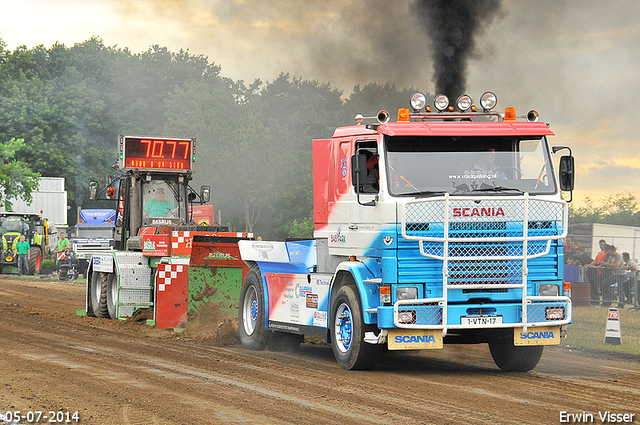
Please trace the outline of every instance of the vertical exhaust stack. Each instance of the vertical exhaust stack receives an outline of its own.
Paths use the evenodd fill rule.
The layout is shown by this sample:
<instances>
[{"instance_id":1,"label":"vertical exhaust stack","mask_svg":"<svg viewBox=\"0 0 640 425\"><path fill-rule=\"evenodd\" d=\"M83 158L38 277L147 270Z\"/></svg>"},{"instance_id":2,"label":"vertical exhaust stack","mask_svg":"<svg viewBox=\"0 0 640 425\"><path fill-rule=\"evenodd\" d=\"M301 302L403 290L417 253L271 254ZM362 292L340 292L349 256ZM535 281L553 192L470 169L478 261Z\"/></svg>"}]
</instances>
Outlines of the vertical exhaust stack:
<instances>
[{"instance_id":1,"label":"vertical exhaust stack","mask_svg":"<svg viewBox=\"0 0 640 425\"><path fill-rule=\"evenodd\" d=\"M415 0L413 6L420 22L424 27L431 47L434 72L432 80L435 85L435 92L444 94L450 99L454 99L465 93L467 83L466 79L468 60L479 56L476 47L476 37L484 32L495 16L501 13L501 0Z\"/></svg>"}]
</instances>

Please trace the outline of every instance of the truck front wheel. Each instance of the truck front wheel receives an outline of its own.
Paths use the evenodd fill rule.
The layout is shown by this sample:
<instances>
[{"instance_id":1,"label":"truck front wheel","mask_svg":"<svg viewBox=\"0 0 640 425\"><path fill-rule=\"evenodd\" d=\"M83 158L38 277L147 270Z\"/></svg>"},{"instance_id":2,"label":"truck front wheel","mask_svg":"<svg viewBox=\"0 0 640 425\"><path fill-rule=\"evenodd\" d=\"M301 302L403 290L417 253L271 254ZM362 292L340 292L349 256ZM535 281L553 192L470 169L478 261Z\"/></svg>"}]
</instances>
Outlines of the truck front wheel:
<instances>
[{"instance_id":1,"label":"truck front wheel","mask_svg":"<svg viewBox=\"0 0 640 425\"><path fill-rule=\"evenodd\" d=\"M265 325L265 302L261 272L258 267L253 267L247 273L244 279L240 295L238 317L239 338L241 343L244 347L256 350L262 350L273 345L275 338L275 333L267 329Z\"/></svg>"},{"instance_id":2,"label":"truck front wheel","mask_svg":"<svg viewBox=\"0 0 640 425\"><path fill-rule=\"evenodd\" d=\"M353 286L343 286L338 291L331 303L331 339L334 355L338 363L342 368L350 370L363 370L372 368L376 364L380 351L378 346L364 342L365 330L362 309L357 295Z\"/></svg>"},{"instance_id":3,"label":"truck front wheel","mask_svg":"<svg viewBox=\"0 0 640 425\"><path fill-rule=\"evenodd\" d=\"M514 346L514 340L513 329L508 330L510 331L501 334L489 342L489 346L492 357L496 365L503 371L526 372L534 369L537 365L543 353L544 346Z\"/></svg>"}]
</instances>

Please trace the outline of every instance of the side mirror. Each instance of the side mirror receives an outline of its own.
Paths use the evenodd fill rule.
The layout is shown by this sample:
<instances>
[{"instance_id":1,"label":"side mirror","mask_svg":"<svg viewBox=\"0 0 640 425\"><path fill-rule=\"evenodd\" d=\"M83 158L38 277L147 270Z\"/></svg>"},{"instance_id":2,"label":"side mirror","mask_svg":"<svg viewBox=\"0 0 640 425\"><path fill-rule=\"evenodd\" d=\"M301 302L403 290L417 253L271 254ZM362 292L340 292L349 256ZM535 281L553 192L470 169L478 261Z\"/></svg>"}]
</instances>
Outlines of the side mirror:
<instances>
[{"instance_id":1,"label":"side mirror","mask_svg":"<svg viewBox=\"0 0 640 425\"><path fill-rule=\"evenodd\" d=\"M97 181L90 181L89 184L89 200L94 201L92 200L96 200L99 185Z\"/></svg>"},{"instance_id":2,"label":"side mirror","mask_svg":"<svg viewBox=\"0 0 640 425\"><path fill-rule=\"evenodd\" d=\"M559 174L560 186L561 190L566 191L572 191L574 188L574 157L570 156L564 156L560 158L559 169Z\"/></svg>"},{"instance_id":3,"label":"side mirror","mask_svg":"<svg viewBox=\"0 0 640 425\"><path fill-rule=\"evenodd\" d=\"M353 155L351 159L352 183L358 194L363 186L366 182L367 176L367 157L363 154L358 155Z\"/></svg>"},{"instance_id":4,"label":"side mirror","mask_svg":"<svg viewBox=\"0 0 640 425\"><path fill-rule=\"evenodd\" d=\"M210 186L206 185L202 185L200 189L200 195L201 203L203 204L209 202L210 198Z\"/></svg>"}]
</instances>

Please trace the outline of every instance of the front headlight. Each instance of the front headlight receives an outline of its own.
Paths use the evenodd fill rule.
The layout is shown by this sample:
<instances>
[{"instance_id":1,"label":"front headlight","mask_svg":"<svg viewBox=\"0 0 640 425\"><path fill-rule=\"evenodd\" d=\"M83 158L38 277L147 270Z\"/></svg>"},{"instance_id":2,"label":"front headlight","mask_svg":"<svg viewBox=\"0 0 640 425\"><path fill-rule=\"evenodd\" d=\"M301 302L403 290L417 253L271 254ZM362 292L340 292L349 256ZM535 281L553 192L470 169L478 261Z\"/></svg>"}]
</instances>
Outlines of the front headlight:
<instances>
[{"instance_id":1,"label":"front headlight","mask_svg":"<svg viewBox=\"0 0 640 425\"><path fill-rule=\"evenodd\" d=\"M559 296L559 285L555 284L540 284L539 287L538 292L539 296Z\"/></svg>"},{"instance_id":2,"label":"front headlight","mask_svg":"<svg viewBox=\"0 0 640 425\"><path fill-rule=\"evenodd\" d=\"M417 299L418 297L418 288L416 287L398 287L396 290L396 300L400 301L401 300Z\"/></svg>"},{"instance_id":3,"label":"front headlight","mask_svg":"<svg viewBox=\"0 0 640 425\"><path fill-rule=\"evenodd\" d=\"M545 310L545 316L546 320L564 320L566 316L564 307L547 307Z\"/></svg>"}]
</instances>

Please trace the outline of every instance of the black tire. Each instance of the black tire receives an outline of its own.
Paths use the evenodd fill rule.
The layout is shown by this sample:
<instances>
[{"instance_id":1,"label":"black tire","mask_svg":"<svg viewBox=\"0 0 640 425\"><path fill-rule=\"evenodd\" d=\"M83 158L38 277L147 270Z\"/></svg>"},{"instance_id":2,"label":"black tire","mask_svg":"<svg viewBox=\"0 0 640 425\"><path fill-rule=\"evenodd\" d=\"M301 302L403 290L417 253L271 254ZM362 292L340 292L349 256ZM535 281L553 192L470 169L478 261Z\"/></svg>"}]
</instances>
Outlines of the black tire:
<instances>
[{"instance_id":1,"label":"black tire","mask_svg":"<svg viewBox=\"0 0 640 425\"><path fill-rule=\"evenodd\" d=\"M356 290L353 286L342 286L331 300L331 320L330 324L331 340L334 356L341 367L348 370L363 370L370 369L377 363L381 350L378 345L370 344L364 341L365 332L367 328L363 320L363 313Z\"/></svg>"},{"instance_id":2,"label":"black tire","mask_svg":"<svg viewBox=\"0 0 640 425\"><path fill-rule=\"evenodd\" d=\"M42 260L41 253L41 249L38 247L34 247L29 250L28 270L30 275L35 275L40 273L41 261Z\"/></svg>"},{"instance_id":3,"label":"black tire","mask_svg":"<svg viewBox=\"0 0 640 425\"><path fill-rule=\"evenodd\" d=\"M507 332L501 333L499 336L489 342L489 346L492 357L496 365L503 371L522 372L526 372L534 369L537 365L543 353L544 346L514 346L514 339L513 330L511 329Z\"/></svg>"},{"instance_id":4,"label":"black tire","mask_svg":"<svg viewBox=\"0 0 640 425\"><path fill-rule=\"evenodd\" d=\"M274 347L276 342L276 334L265 327L265 301L263 287L262 277L258 267L253 267L247 273L244 279L240 295L238 317L239 338L243 347L255 350L261 350Z\"/></svg>"},{"instance_id":5,"label":"black tire","mask_svg":"<svg viewBox=\"0 0 640 425\"><path fill-rule=\"evenodd\" d=\"M58 270L58 279L63 281L68 280L68 275L69 269L68 265L60 264Z\"/></svg>"},{"instance_id":6,"label":"black tire","mask_svg":"<svg viewBox=\"0 0 640 425\"><path fill-rule=\"evenodd\" d=\"M89 315L100 318L110 318L107 304L107 286L106 282L107 278L107 273L97 272L93 271L91 279L89 283Z\"/></svg>"},{"instance_id":7,"label":"black tire","mask_svg":"<svg viewBox=\"0 0 640 425\"><path fill-rule=\"evenodd\" d=\"M106 296L108 315L111 319L117 319L118 288L117 277L116 273L107 273L106 290Z\"/></svg>"}]
</instances>

